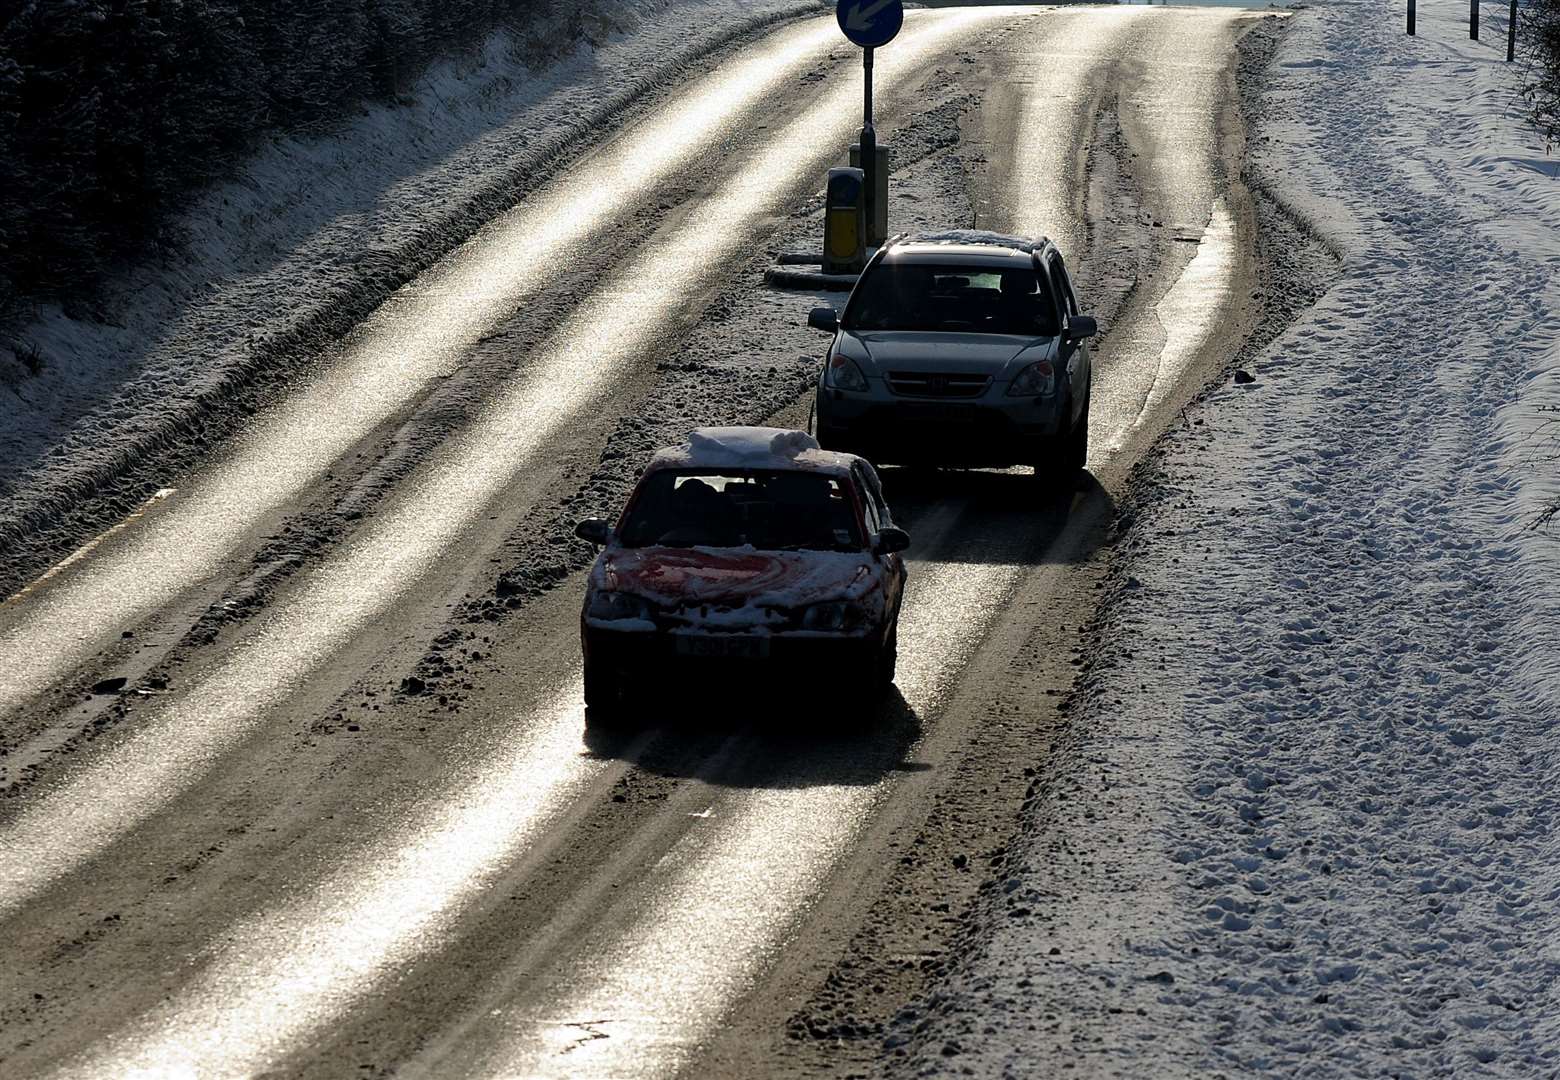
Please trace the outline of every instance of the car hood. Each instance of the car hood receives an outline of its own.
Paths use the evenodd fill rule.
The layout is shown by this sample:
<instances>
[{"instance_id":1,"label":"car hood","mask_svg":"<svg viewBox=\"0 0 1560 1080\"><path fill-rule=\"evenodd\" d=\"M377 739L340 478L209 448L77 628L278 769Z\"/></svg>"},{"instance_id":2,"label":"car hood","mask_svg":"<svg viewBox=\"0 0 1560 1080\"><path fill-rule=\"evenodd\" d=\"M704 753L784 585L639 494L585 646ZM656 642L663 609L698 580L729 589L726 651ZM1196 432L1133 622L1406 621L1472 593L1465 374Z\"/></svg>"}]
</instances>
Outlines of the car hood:
<instances>
[{"instance_id":1,"label":"car hood","mask_svg":"<svg viewBox=\"0 0 1560 1080\"><path fill-rule=\"evenodd\" d=\"M842 352L868 369L867 374L881 376L891 371L987 374L999 380L1010 378L1028 364L1053 357L1055 339L992 334L943 332L873 332L860 334L842 333Z\"/></svg>"},{"instance_id":2,"label":"car hood","mask_svg":"<svg viewBox=\"0 0 1560 1080\"><path fill-rule=\"evenodd\" d=\"M814 603L845 599L860 599L879 587L881 572L873 559L864 553L803 551L763 551L751 548L647 548L605 550L593 571L591 585L596 588L633 592L666 609L709 606L726 608L753 607L793 609Z\"/></svg>"}]
</instances>

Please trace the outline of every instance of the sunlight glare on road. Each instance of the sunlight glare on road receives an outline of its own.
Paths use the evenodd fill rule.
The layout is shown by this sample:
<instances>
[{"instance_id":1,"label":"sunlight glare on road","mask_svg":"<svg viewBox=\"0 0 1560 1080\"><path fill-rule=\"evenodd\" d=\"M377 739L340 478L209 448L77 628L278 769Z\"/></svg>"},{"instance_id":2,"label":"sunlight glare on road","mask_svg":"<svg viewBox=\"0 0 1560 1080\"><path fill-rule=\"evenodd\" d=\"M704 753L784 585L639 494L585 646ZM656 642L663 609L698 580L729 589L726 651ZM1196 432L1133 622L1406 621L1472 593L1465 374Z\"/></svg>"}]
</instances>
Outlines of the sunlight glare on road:
<instances>
[{"instance_id":1,"label":"sunlight glare on road","mask_svg":"<svg viewBox=\"0 0 1560 1080\"><path fill-rule=\"evenodd\" d=\"M725 186L696 223L685 227L652 253L642 255L617 277L619 302L575 316L479 421L456 437L445 455L407 480L402 496L361 537L309 575L307 591L269 612L258 634L106 756L41 801L24 801L0 832L0 916L9 911L122 835L186 788L335 650L435 563L439 553L578 411L598 404L645 340L680 307L697 282L721 272L719 258L740 240L743 224L769 211L787 182L811 166L825 110L816 108L809 116L813 130L793 124L756 163Z\"/></svg>"},{"instance_id":2,"label":"sunlight glare on road","mask_svg":"<svg viewBox=\"0 0 1560 1080\"><path fill-rule=\"evenodd\" d=\"M722 258L733 255L748 222L779 209L796 178L814 173L834 142L848 135L855 86L838 87L776 135L769 148L701 208L696 225L631 261L617 279L624 289L637 282L635 301L577 314L562 327L546 352L436 461L407 480L407 492L360 538L312 573L301 595L278 603L261 628L202 682L68 783L23 810L0 834L0 848L9 856L0 871L0 915L16 907L99 852L187 789L315 667L369 620L383 613L409 581L435 567L440 552L574 414L597 405L646 338L704 281L722 272ZM922 15L901 55L906 67L945 44L948 37L983 25L1003 14L998 8ZM474 878L453 873L438 884L419 882L429 911L448 910L458 892L476 887ZM224 1044L208 1044L201 1071L233 1072L250 1064L223 1059L224 1045L263 1046L230 1039ZM348 940L355 963L376 971L392 941L375 951ZM310 951L333 948L328 936L309 938ZM321 1002L306 1024L325 1023L330 1015ZM271 1001L286 998L263 985L251 991ZM186 1052L177 1040L162 1049L175 1060ZM522 846L525 838L504 834L497 843ZM192 1031L164 1019L160 1031ZM409 836L396 846L414 847L424 841ZM219 1028L227 1021L207 1015L205 1022ZM289 965L277 961L270 970L284 973ZM136 1046L146 1038L127 1034Z\"/></svg>"},{"instance_id":3,"label":"sunlight glare on road","mask_svg":"<svg viewBox=\"0 0 1560 1080\"><path fill-rule=\"evenodd\" d=\"M273 1065L287 1050L346 1011L367 986L420 953L431 951L459 914L451 909L472 896L507 867L516 850L533 842L607 767L582 753L579 731L583 704L578 680L545 703L502 758L456 765L439 789L436 807L395 835L399 841L362 860L349 860L301 901L262 913L226 930L209 949L210 961L191 984L130 1029L113 1034L88 1057L65 1062L56 1077L250 1075Z\"/></svg>"},{"instance_id":4,"label":"sunlight glare on road","mask_svg":"<svg viewBox=\"0 0 1560 1080\"><path fill-rule=\"evenodd\" d=\"M1001 226L1023 236L1047 236L1056 242L1066 259L1075 259L1087 249L1087 221L1080 213L1084 192L1080 190L1083 161L1078 155L1059 151L1092 89L1089 81L1078 78L1081 69L1103 67L1123 52L1127 32L1146 10L1122 6L1115 8L1078 8L1078 26L1068 36L1056 38L1046 52L1029 55L1024 77L1029 80L1019 119L1019 137L1014 140L1013 167L1006 179L1004 199L1010 216ZM1075 136L1089 141L1093 133L1078 130ZM1064 8L1058 15L1073 15Z\"/></svg>"},{"instance_id":5,"label":"sunlight glare on road","mask_svg":"<svg viewBox=\"0 0 1560 1080\"><path fill-rule=\"evenodd\" d=\"M599 920L613 930L574 944L575 963L545 976L549 999L544 1013L530 1014L499 1007L478 1012L470 1025L447 1034L405 1073L424 1077L537 1075L672 1077L775 956L785 938L841 857L847 853L891 784L818 784L725 792L707 825L688 832L660 862L645 888L654 900L645 910ZM902 666L897 685L911 710L928 720L944 707L948 691L1025 569L1016 564L912 563L912 586L900 627ZM586 1021L601 1037L581 1039Z\"/></svg>"},{"instance_id":6,"label":"sunlight glare on road","mask_svg":"<svg viewBox=\"0 0 1560 1080\"><path fill-rule=\"evenodd\" d=\"M637 208L646 188L666 179L729 136L736 117L825 55L839 33L829 20L810 20L767 38L764 51L739 57L694 82L659 110L486 228L440 264L398 293L351 335L342 353L318 382L285 400L237 444L233 452L136 529L99 550L89 563L28 595L9 626L0 621L0 716L41 692L135 621L211 573L262 516L300 494L341 454L458 361L463 351L510 316L516 304L539 287L586 244L609 235L614 219Z\"/></svg>"},{"instance_id":7,"label":"sunlight glare on road","mask_svg":"<svg viewBox=\"0 0 1560 1080\"><path fill-rule=\"evenodd\" d=\"M1232 298L1240 255L1234 221L1222 196L1214 201L1210 217L1192 260L1158 306L1166 336L1154 382L1136 422L1140 426L1155 410L1155 406L1167 395L1183 384L1187 371L1195 365L1197 354L1220 330L1222 319Z\"/></svg>"},{"instance_id":8,"label":"sunlight glare on road","mask_svg":"<svg viewBox=\"0 0 1560 1080\"><path fill-rule=\"evenodd\" d=\"M406 594L572 422L607 405L642 353L693 297L727 275L766 218L785 212L854 132L859 81L831 84L653 246L627 253L597 294L559 326L477 416L413 473L363 531L287 586L224 657L139 713L134 729L104 739L54 785L16 801L0 831L0 918L14 912L182 798L205 797L197 786L241 740L269 729L298 687ZM544 836L616 768L582 753L578 671L514 723L513 744L485 743L360 843L351 861L299 875L286 901L245 915L207 940L170 996L59 1066L58 1077L251 1074L288 1066L289 1055L319 1044L356 1006L456 939L495 882L523 867ZM775 958L896 782L744 785L695 776L711 790L707 808L645 875L535 972L510 953L512 987L542 976L557 990L542 1007L478 1010L426 1033L424 1057L402 1065L405 1075L674 1075ZM720 71L699 91L709 106L681 98L655 125L584 165L583 181L532 200L477 239L465 255L386 307L352 349L378 348L388 369L343 427L370 423L504 314L539 272L538 249L563 260L642 187L718 137L723 123L835 39L831 20L782 33L783 48ZM250 483L261 490L216 516L233 529L307 482L344 444L310 416L311 431L286 434L302 417L293 405L262 437L303 442L266 483L243 471L262 464L243 455L102 565L36 598L58 620L91 598L105 619L124 619L165 599L175 573L195 574L229 549L221 527L197 530L188 517ZM934 723L1038 552L979 560L914 562L900 635L899 690L917 717ZM1218 203L1193 260L1162 302L1170 330L1160 364L1185 368L1226 303L1235 235L1228 209ZM881 76L886 95L959 35L1014 18L1012 8L915 11ZM181 528L194 529L186 562L132 587L137 567ZM43 685L55 670L41 660L0 688L0 706ZM959 507L950 501L922 521L922 543L960 528ZM0 664L27 632L0 639Z\"/></svg>"},{"instance_id":9,"label":"sunlight glare on road","mask_svg":"<svg viewBox=\"0 0 1560 1080\"><path fill-rule=\"evenodd\" d=\"M37 802L24 802L12 823L0 829L0 849L10 856L0 868L0 916L121 837L184 790L361 627L385 611L410 583L436 566L440 553L575 415L601 404L641 347L702 283L723 273L723 260L736 252L748 223L778 210L795 178L813 173L833 142L847 134L854 87L842 85L776 135L767 151L720 189L679 232L631 261L615 279L619 302L573 315L530 366L477 421L458 435L444 455L406 480L402 495L358 538L309 575L307 590L271 610L258 632L187 693L74 778ZM949 36L991 20L1003 9L976 9L914 20L920 29L900 55L909 62L934 50Z\"/></svg>"}]
</instances>

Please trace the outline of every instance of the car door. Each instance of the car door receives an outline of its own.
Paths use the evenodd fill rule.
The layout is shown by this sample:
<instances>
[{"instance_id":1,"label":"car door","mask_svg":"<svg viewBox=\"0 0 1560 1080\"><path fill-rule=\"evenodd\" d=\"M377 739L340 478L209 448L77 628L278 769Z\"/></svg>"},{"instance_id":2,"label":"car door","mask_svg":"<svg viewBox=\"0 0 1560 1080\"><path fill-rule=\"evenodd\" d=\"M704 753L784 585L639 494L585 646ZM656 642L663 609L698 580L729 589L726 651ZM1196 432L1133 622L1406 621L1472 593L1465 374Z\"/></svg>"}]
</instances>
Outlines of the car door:
<instances>
[{"instance_id":1,"label":"car door","mask_svg":"<svg viewBox=\"0 0 1560 1080\"><path fill-rule=\"evenodd\" d=\"M1075 293L1063 259L1059 252L1053 251L1047 259L1047 268L1062 309L1062 335L1060 355L1065 364L1071 395L1071 421L1076 422L1087 398L1090 378L1090 358L1086 339L1072 339L1069 334L1071 319L1079 314Z\"/></svg>"},{"instance_id":2,"label":"car door","mask_svg":"<svg viewBox=\"0 0 1560 1080\"><path fill-rule=\"evenodd\" d=\"M858 462L852 469L855 485L862 498L864 518L869 531L875 534L885 527L893 524L890 512L882 493L880 481L874 469L864 462ZM900 605L907 575L904 559L898 552L882 557L885 570L884 588L887 614L892 621Z\"/></svg>"}]
</instances>

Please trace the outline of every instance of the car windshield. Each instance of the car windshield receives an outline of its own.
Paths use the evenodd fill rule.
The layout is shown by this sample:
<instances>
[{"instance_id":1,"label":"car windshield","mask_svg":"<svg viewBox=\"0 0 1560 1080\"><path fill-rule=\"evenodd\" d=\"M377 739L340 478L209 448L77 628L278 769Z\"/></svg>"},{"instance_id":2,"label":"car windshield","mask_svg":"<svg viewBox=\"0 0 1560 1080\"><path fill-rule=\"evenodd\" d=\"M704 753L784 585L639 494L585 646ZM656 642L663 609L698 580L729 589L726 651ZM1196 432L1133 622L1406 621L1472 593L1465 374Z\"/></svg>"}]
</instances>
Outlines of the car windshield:
<instances>
[{"instance_id":1,"label":"car windshield","mask_svg":"<svg viewBox=\"0 0 1560 1080\"><path fill-rule=\"evenodd\" d=\"M1046 283L1033 268L1011 269L934 264L882 262L862 279L845 312L841 324L850 331L939 331L1005 334L1031 337L1052 336L1059 332L1058 317Z\"/></svg>"},{"instance_id":2,"label":"car windshield","mask_svg":"<svg viewBox=\"0 0 1560 1080\"><path fill-rule=\"evenodd\" d=\"M665 470L652 473L640 486L618 535L625 547L667 546L752 547L767 550L859 551L863 548L856 514L847 490L833 477L800 470Z\"/></svg>"}]
</instances>

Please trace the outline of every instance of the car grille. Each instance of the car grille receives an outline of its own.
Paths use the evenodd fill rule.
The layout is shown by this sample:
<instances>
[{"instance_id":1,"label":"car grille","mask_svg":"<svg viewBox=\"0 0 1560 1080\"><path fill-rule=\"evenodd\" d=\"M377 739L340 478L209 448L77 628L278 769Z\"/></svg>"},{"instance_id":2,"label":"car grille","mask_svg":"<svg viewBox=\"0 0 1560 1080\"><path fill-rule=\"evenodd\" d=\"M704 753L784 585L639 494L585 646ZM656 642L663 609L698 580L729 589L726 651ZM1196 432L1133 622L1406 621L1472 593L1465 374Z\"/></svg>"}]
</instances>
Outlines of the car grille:
<instances>
[{"instance_id":1,"label":"car grille","mask_svg":"<svg viewBox=\"0 0 1560 1080\"><path fill-rule=\"evenodd\" d=\"M992 379L989 375L966 373L930 373L889 371L888 384L893 393L904 396L944 398L972 398L980 396L986 389Z\"/></svg>"}]
</instances>

